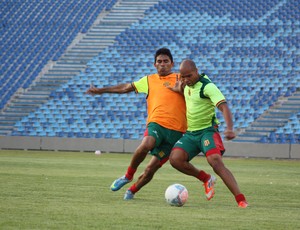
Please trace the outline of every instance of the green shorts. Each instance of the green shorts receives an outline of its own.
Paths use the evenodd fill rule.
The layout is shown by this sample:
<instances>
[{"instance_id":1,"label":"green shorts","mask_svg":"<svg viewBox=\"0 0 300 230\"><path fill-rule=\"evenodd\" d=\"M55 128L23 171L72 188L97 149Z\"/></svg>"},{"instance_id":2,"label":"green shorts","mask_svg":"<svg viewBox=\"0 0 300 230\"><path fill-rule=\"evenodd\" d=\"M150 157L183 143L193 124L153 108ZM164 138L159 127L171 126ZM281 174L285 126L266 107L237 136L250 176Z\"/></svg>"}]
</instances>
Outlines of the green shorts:
<instances>
[{"instance_id":1,"label":"green shorts","mask_svg":"<svg viewBox=\"0 0 300 230\"><path fill-rule=\"evenodd\" d=\"M147 129L145 132L144 136L150 136L154 137L156 141L155 143L155 147L150 152L151 155L158 157L161 161L164 159L168 159L171 151L174 145L182 136L182 132L169 129L165 128L156 123L152 122L148 124Z\"/></svg>"},{"instance_id":2,"label":"green shorts","mask_svg":"<svg viewBox=\"0 0 300 230\"><path fill-rule=\"evenodd\" d=\"M197 131L187 131L182 137L174 146L174 149L179 148L183 150L188 153L189 157L189 160L193 159L197 155L202 152L206 157L212 154L217 154L215 153L222 155L224 154L225 150L221 137L217 128L213 127L210 127L205 129Z\"/></svg>"}]
</instances>

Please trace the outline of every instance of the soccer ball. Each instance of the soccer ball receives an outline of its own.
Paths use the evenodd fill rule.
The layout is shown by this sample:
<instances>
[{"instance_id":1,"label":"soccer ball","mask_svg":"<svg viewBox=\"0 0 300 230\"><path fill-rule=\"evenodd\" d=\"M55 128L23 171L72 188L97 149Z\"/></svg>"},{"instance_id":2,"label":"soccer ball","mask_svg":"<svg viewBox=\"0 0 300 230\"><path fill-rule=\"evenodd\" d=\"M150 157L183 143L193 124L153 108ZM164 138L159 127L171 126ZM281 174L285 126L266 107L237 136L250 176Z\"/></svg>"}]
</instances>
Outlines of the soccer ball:
<instances>
[{"instance_id":1,"label":"soccer ball","mask_svg":"<svg viewBox=\"0 0 300 230\"><path fill-rule=\"evenodd\" d=\"M180 184L172 184L167 188L165 192L165 196L166 202L172 206L182 207L187 201L188 197L188 191L185 186L184 186Z\"/></svg>"}]
</instances>

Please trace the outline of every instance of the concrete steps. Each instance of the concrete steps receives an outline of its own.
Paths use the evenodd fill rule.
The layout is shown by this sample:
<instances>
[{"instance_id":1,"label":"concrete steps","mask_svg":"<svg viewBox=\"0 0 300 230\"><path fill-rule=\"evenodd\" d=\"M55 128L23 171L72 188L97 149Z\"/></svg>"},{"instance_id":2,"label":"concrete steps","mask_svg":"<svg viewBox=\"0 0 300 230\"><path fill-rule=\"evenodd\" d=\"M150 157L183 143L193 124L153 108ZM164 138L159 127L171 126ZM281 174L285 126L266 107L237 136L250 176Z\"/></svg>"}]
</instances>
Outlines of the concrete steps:
<instances>
[{"instance_id":1,"label":"concrete steps","mask_svg":"<svg viewBox=\"0 0 300 230\"><path fill-rule=\"evenodd\" d=\"M295 113L300 112L300 94L297 90L294 94L287 98L282 98L278 103L263 114L257 119L247 128L239 133L234 142L258 142L264 137L268 137L271 132L275 132L278 128L282 127L287 124L291 115Z\"/></svg>"}]
</instances>

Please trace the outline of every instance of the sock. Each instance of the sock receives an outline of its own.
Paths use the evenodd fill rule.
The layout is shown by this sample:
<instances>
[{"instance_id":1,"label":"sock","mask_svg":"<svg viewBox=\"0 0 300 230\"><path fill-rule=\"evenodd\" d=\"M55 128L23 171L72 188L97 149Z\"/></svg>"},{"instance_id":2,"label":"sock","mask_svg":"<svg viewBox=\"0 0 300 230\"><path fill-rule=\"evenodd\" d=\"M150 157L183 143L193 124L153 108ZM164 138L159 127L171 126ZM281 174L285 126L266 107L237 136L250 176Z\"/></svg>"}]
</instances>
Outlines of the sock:
<instances>
[{"instance_id":1,"label":"sock","mask_svg":"<svg viewBox=\"0 0 300 230\"><path fill-rule=\"evenodd\" d=\"M238 204L240 201L246 201L246 199L244 195L243 194L239 194L235 196L235 199Z\"/></svg>"},{"instance_id":2,"label":"sock","mask_svg":"<svg viewBox=\"0 0 300 230\"><path fill-rule=\"evenodd\" d=\"M137 169L134 169L129 166L125 175L127 179L132 180L135 173Z\"/></svg>"},{"instance_id":3,"label":"sock","mask_svg":"<svg viewBox=\"0 0 300 230\"><path fill-rule=\"evenodd\" d=\"M129 190L134 194L140 189L137 189L135 184L134 184L127 190Z\"/></svg>"},{"instance_id":4,"label":"sock","mask_svg":"<svg viewBox=\"0 0 300 230\"><path fill-rule=\"evenodd\" d=\"M211 177L209 173L208 175L205 171L201 170L198 175L197 178L201 181L205 183L206 182L211 178L209 177Z\"/></svg>"}]
</instances>

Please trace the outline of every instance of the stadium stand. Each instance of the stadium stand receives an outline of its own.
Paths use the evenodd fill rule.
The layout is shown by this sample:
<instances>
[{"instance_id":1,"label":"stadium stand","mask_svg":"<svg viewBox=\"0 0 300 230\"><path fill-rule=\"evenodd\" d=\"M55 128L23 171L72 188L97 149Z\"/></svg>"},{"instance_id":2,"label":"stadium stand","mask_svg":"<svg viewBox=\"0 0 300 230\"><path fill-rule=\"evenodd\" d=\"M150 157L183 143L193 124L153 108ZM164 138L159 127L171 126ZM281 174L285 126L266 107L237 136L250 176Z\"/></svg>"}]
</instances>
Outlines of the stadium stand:
<instances>
[{"instance_id":1,"label":"stadium stand","mask_svg":"<svg viewBox=\"0 0 300 230\"><path fill-rule=\"evenodd\" d=\"M110 1L96 1L62 1L58 2L40 1L2 1L1 4L1 61L1 109L12 94L20 87L27 88L38 75L39 73L49 60L55 60L63 54L69 44L71 43L78 33L86 31L91 25L101 11L108 5Z\"/></svg>"},{"instance_id":2,"label":"stadium stand","mask_svg":"<svg viewBox=\"0 0 300 230\"><path fill-rule=\"evenodd\" d=\"M52 4L45 1L33 1L1 3L5 11L1 27L1 74L1 113L9 111L18 118L10 122L8 112L3 118L7 122L1 121L2 135L23 136L44 136L128 139L141 139L145 125L146 109L145 96L132 94L124 95L104 95L100 97L93 97L83 94L90 84L101 86L133 81L155 70L153 66L153 53L158 47L166 46L172 50L177 68L180 61L184 58L190 58L196 61L203 72L207 73L226 95L234 116L234 121L239 134L235 141L244 142L277 143L300 143L300 81L299 66L300 2L295 0L243 0L238 2L229 0L185 0L143 1L145 5L133 0L120 1L71 1ZM28 102L8 103L17 94L33 95L38 85L39 91L47 91L41 103L28 109L27 113L16 112L20 106L24 112L24 104L28 107ZM96 48L86 45L93 43L98 45L104 35L98 36L94 32L106 25L117 30L96 53L86 52ZM66 68L66 63L69 70L59 78L60 72L41 74L42 68L52 60L57 66ZM69 53L67 49L74 41L75 37L83 33L87 35L74 45ZM104 14L97 24L93 24L99 14ZM19 7L24 7L22 15L14 12L20 12ZM37 104L30 96L31 105ZM221 124L225 121L218 113ZM225 129L220 125L220 132Z\"/></svg>"}]
</instances>

